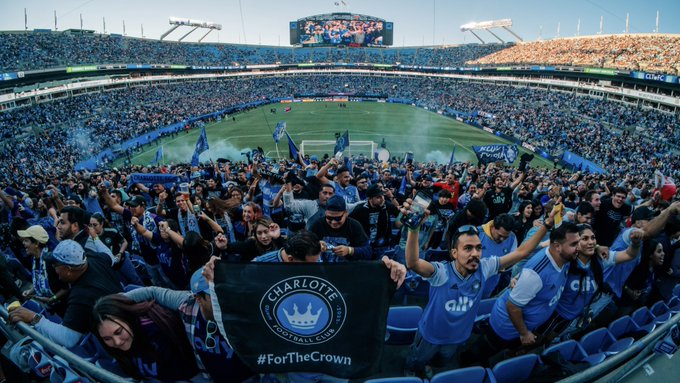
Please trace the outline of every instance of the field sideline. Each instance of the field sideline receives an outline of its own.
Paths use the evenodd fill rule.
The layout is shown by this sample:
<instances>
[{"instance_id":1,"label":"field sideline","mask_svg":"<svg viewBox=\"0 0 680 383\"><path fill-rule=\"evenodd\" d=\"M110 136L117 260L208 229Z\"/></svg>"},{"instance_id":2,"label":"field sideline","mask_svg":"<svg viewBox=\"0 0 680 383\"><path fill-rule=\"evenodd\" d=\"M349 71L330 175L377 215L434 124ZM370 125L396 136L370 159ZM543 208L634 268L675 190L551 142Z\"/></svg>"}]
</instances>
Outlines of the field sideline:
<instances>
[{"instance_id":1,"label":"field sideline","mask_svg":"<svg viewBox=\"0 0 680 383\"><path fill-rule=\"evenodd\" d=\"M316 102L312 103L272 104L235 115L235 122L230 118L207 125L206 132L210 148L199 157L201 161L220 158L239 159L244 149L260 146L272 157L277 157L276 146L271 134L278 121L286 121L289 133L299 148L302 140L335 140L335 133L349 129L350 140L373 141L379 144L384 138L391 155L401 157L407 151L413 151L415 160L419 162L436 160L441 163L448 163L452 148L456 146L456 160L476 162L476 158L471 148L472 145L508 144L504 139L442 115L409 105L385 103L357 102L346 103L347 108L340 108L337 102ZM135 154L132 158L133 164L147 165L152 161L159 145L164 145L164 163L189 162L200 130L195 129L175 137L169 137L145 147L143 152ZM537 156L531 164L535 167L552 167L552 163ZM281 156L288 156L287 140L284 135L279 146ZM285 113L284 107L292 107L291 112ZM120 166L123 160L118 160L113 165ZM273 108L277 109L276 115L269 111ZM309 154L324 154L308 151ZM369 153L362 151L365 156Z\"/></svg>"}]
</instances>

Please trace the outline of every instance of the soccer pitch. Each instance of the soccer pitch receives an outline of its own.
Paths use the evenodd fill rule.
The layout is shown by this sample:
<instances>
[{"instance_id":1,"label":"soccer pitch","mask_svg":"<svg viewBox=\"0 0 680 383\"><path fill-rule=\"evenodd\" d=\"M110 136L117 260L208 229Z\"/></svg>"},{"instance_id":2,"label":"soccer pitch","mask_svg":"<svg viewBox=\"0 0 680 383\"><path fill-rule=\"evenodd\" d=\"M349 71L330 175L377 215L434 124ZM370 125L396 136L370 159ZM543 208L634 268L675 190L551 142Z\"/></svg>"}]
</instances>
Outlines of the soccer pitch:
<instances>
[{"instance_id":1,"label":"soccer pitch","mask_svg":"<svg viewBox=\"0 0 680 383\"><path fill-rule=\"evenodd\" d=\"M242 159L241 153L250 148L263 147L268 157L278 157L276 145L272 137L273 129L279 121L286 121L288 132L298 147L303 140L335 141L335 134L349 130L350 141L373 141L379 146L384 138L391 156L403 157L406 151L414 152L414 161L421 162L435 161L448 164L452 148L456 147L455 156L458 161L477 161L471 145L508 144L506 140L477 128L462 123L452 118L409 105L385 103L361 102L348 102L346 108L341 108L338 102L310 102L287 104L271 104L231 116L227 119L207 125L206 130L210 149L200 155L201 162L223 158L237 160ZM190 161L200 129L195 129L187 133L183 132L174 137L167 137L144 147L144 151L135 153L132 157L132 164L147 165L154 159L159 144L163 146L165 164ZM532 167L552 167L552 163L537 155L532 162ZM278 147L281 157L288 157L288 144L284 135ZM320 147L315 151L306 150L307 154L323 155ZM351 154L363 154L370 157L368 148ZM121 166L123 159L115 161L114 166ZM332 144L325 152L332 156ZM285 107L292 107L290 112L284 112ZM269 112L274 107L277 113ZM527 152L520 147L521 153Z\"/></svg>"}]
</instances>

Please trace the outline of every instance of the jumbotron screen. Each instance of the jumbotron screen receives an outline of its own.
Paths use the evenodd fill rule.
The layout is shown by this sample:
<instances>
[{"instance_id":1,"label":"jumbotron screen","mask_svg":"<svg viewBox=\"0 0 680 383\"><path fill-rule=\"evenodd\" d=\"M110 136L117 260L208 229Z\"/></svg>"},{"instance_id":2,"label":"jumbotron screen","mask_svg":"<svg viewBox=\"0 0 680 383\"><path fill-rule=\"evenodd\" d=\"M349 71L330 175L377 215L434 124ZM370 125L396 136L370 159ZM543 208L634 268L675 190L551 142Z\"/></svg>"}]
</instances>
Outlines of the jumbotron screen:
<instances>
[{"instance_id":1,"label":"jumbotron screen","mask_svg":"<svg viewBox=\"0 0 680 383\"><path fill-rule=\"evenodd\" d=\"M291 44L307 46L336 46L340 45L353 47L382 46L392 46L393 24L384 20L372 17L352 14L330 14L310 17L291 22Z\"/></svg>"}]
</instances>

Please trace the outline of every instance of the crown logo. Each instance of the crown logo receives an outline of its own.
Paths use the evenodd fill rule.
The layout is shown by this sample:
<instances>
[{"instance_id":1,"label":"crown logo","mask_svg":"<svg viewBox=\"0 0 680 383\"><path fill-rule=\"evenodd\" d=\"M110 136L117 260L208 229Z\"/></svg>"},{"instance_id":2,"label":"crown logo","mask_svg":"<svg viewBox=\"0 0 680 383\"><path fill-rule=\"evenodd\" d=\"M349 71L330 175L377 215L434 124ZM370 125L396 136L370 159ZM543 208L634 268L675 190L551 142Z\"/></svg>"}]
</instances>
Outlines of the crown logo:
<instances>
[{"instance_id":1,"label":"crown logo","mask_svg":"<svg viewBox=\"0 0 680 383\"><path fill-rule=\"evenodd\" d=\"M312 306L311 301L307 307L307 311L303 314L299 313L298 308L296 304L293 305L293 312L292 316L284 307L283 310L285 315L288 321L292 327L298 329L307 330L312 329L316 325L320 315L322 308L319 308L315 314L312 313Z\"/></svg>"}]
</instances>

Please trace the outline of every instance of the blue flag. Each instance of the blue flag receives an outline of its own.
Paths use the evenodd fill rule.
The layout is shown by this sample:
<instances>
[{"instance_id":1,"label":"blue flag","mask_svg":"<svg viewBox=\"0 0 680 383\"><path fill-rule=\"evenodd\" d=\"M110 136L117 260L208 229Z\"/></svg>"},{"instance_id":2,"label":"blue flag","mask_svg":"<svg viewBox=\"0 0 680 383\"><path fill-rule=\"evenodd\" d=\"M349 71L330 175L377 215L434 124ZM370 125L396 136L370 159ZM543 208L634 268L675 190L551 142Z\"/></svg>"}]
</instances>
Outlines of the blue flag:
<instances>
[{"instance_id":1,"label":"blue flag","mask_svg":"<svg viewBox=\"0 0 680 383\"><path fill-rule=\"evenodd\" d=\"M348 156L345 156L344 159L344 166L348 168L350 176L353 177L354 177L353 170L353 164L351 160Z\"/></svg>"},{"instance_id":2,"label":"blue flag","mask_svg":"<svg viewBox=\"0 0 680 383\"><path fill-rule=\"evenodd\" d=\"M160 146L157 150L155 157L151 164L160 164L164 156L163 147L164 146Z\"/></svg>"},{"instance_id":3,"label":"blue flag","mask_svg":"<svg viewBox=\"0 0 680 383\"><path fill-rule=\"evenodd\" d=\"M334 150L334 154L336 154L339 152L344 152L345 148L346 148L350 145L349 134L348 130L345 130L347 131L336 140L336 144Z\"/></svg>"},{"instance_id":4,"label":"blue flag","mask_svg":"<svg viewBox=\"0 0 680 383\"><path fill-rule=\"evenodd\" d=\"M286 129L286 121L282 121L277 124L275 129L273 133L273 138L277 145L278 144L279 144L281 138Z\"/></svg>"},{"instance_id":5,"label":"blue flag","mask_svg":"<svg viewBox=\"0 0 680 383\"><path fill-rule=\"evenodd\" d=\"M504 161L508 164L512 164L517 157L519 151L516 145L489 145L485 146L474 146L472 147L480 163L485 164L500 161Z\"/></svg>"},{"instance_id":6,"label":"blue flag","mask_svg":"<svg viewBox=\"0 0 680 383\"><path fill-rule=\"evenodd\" d=\"M398 193L404 196L406 195L407 178L406 174L404 174L399 188Z\"/></svg>"},{"instance_id":7,"label":"blue flag","mask_svg":"<svg viewBox=\"0 0 680 383\"><path fill-rule=\"evenodd\" d=\"M208 141L205 129L204 127L196 143L195 150L192 157L191 164L193 166L197 166L199 163L199 155L205 151L209 149Z\"/></svg>"},{"instance_id":8,"label":"blue flag","mask_svg":"<svg viewBox=\"0 0 680 383\"><path fill-rule=\"evenodd\" d=\"M458 161L456 160L455 155L455 145L452 150L452 151L449 163L449 167L453 166L454 163Z\"/></svg>"},{"instance_id":9,"label":"blue flag","mask_svg":"<svg viewBox=\"0 0 680 383\"><path fill-rule=\"evenodd\" d=\"M292 139L287 132L284 132L288 140L289 154L289 155L294 161L298 161L299 155L298 156L299 151Z\"/></svg>"}]
</instances>

